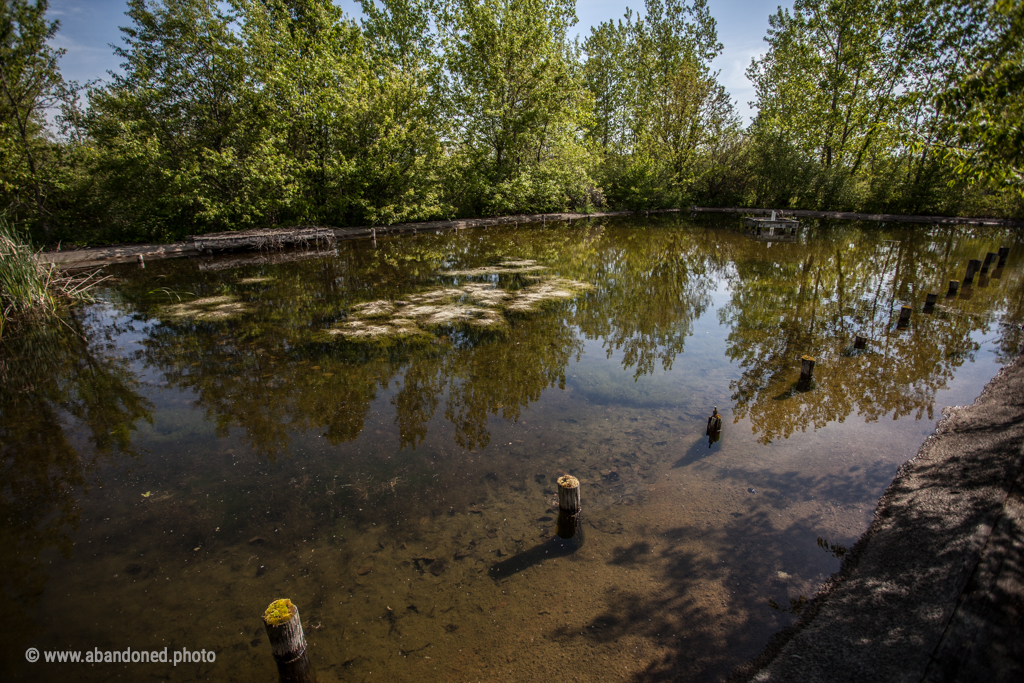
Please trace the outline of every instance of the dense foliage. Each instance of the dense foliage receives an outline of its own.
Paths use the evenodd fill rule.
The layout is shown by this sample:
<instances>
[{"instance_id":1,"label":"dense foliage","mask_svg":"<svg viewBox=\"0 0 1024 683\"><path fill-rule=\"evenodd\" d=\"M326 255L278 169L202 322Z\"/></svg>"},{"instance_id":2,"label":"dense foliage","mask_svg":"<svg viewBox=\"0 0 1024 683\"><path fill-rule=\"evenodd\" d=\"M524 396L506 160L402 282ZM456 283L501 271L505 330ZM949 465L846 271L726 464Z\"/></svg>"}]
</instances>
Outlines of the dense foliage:
<instances>
[{"instance_id":1,"label":"dense foliage","mask_svg":"<svg viewBox=\"0 0 1024 683\"><path fill-rule=\"evenodd\" d=\"M4 0L0 7L0 197L5 215L43 241L170 240L187 234L285 224L345 225L542 211L672 207L692 204L883 210L897 212L1021 215L1024 192L1024 114L1020 102L1024 11L1019 0L799 0L770 18L766 53L747 72L756 88L758 117L745 130L711 64L722 48L706 0L645 0L644 11L595 26L583 40L569 39L576 18L573 0L360 0L364 16L358 23L326 0L130 0L120 48L123 73L85 87L63 81L57 64L62 53L48 44L60 27L46 18L47 0Z\"/></svg>"}]
</instances>

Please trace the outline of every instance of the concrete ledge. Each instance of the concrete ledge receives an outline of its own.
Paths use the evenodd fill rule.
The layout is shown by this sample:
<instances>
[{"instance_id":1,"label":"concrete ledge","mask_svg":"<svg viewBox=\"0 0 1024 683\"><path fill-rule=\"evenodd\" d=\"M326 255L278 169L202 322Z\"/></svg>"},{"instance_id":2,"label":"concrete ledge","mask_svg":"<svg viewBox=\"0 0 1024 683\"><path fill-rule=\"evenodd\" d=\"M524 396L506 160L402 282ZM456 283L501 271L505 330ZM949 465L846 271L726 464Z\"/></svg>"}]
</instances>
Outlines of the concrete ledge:
<instances>
[{"instance_id":1,"label":"concrete ledge","mask_svg":"<svg viewBox=\"0 0 1024 683\"><path fill-rule=\"evenodd\" d=\"M777 635L758 658L734 671L730 681L782 682L897 681L1024 681L1024 505L1020 502L1024 484L1024 363L1020 356L993 379L972 406L951 408L914 458L903 466L880 500L874 520L842 566L808 606L801 621Z\"/></svg>"}]
</instances>

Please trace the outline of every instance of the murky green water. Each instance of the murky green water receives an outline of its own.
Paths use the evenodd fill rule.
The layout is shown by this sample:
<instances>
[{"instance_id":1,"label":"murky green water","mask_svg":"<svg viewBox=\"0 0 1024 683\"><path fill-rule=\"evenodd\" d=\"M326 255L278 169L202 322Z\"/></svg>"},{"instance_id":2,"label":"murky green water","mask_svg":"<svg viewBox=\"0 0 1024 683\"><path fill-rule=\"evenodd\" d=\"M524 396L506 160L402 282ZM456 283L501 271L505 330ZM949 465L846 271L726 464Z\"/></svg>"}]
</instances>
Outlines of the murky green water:
<instances>
[{"instance_id":1,"label":"murky green water","mask_svg":"<svg viewBox=\"0 0 1024 683\"><path fill-rule=\"evenodd\" d=\"M850 546L867 526L876 501L901 463L912 457L947 405L970 403L1021 342L1023 245L1014 233L957 228L814 225L796 241L772 242L746 235L733 220L715 225L672 218L643 223L597 222L465 231L339 245L319 253L241 255L111 268L116 279L100 304L79 310L61 328L4 343L2 412L3 646L5 680L274 680L277 674L259 615L274 598L289 597L298 605L321 681L529 681L576 676L585 681L715 680L756 653L839 563L837 546ZM29 664L28 647L45 650L213 650L217 661L195 664ZM569 547L554 542L554 479L567 471L583 481L583 543ZM952 299L943 294L967 263L1002 245L1011 246L1010 261ZM813 389L796 388L802 354L817 357ZM725 418L722 438L709 446L704 423L715 405ZM895 325L902 304L915 307L908 328ZM941 292L934 313L920 310L929 291ZM864 352L850 346L858 330L872 340Z\"/></svg>"}]
</instances>

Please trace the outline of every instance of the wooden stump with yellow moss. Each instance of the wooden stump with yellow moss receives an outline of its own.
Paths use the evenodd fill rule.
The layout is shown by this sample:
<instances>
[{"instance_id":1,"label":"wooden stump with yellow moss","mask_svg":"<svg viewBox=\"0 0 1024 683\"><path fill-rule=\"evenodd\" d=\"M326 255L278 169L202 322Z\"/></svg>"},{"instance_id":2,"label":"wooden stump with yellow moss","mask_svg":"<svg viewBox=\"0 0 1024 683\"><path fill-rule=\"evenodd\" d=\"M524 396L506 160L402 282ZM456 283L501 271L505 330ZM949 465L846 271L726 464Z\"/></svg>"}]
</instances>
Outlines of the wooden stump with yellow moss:
<instances>
[{"instance_id":1,"label":"wooden stump with yellow moss","mask_svg":"<svg viewBox=\"0 0 1024 683\"><path fill-rule=\"evenodd\" d=\"M563 475L557 479L558 489L559 515L556 525L556 532L562 539L570 539L577 535L579 528L580 513L581 509L580 483L578 479L570 475Z\"/></svg>"},{"instance_id":2,"label":"wooden stump with yellow moss","mask_svg":"<svg viewBox=\"0 0 1024 683\"><path fill-rule=\"evenodd\" d=\"M306 644L297 607L288 599L278 599L271 603L264 613L263 618L277 666L281 683L315 683L316 677L308 656Z\"/></svg>"}]
</instances>

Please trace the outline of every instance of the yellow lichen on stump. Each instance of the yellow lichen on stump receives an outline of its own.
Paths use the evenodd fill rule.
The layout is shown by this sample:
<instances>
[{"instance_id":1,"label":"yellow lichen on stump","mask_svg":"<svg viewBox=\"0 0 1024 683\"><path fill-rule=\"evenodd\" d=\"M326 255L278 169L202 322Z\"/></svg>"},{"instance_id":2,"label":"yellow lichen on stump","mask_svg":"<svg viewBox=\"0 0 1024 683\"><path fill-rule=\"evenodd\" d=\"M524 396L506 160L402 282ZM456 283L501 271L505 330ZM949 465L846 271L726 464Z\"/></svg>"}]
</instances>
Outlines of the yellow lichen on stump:
<instances>
[{"instance_id":1,"label":"yellow lichen on stump","mask_svg":"<svg viewBox=\"0 0 1024 683\"><path fill-rule=\"evenodd\" d=\"M557 481L558 485L562 487L571 489L579 486L579 481L576 477L569 475L564 475L559 477Z\"/></svg>"},{"instance_id":2,"label":"yellow lichen on stump","mask_svg":"<svg viewBox=\"0 0 1024 683\"><path fill-rule=\"evenodd\" d=\"M279 626L289 622L296 612L298 610L289 599L278 599L271 603L266 610L263 616L265 623L271 626Z\"/></svg>"}]
</instances>

